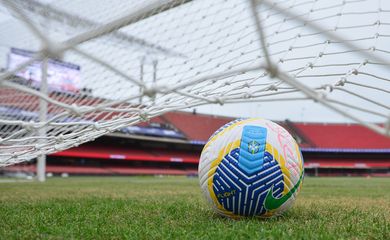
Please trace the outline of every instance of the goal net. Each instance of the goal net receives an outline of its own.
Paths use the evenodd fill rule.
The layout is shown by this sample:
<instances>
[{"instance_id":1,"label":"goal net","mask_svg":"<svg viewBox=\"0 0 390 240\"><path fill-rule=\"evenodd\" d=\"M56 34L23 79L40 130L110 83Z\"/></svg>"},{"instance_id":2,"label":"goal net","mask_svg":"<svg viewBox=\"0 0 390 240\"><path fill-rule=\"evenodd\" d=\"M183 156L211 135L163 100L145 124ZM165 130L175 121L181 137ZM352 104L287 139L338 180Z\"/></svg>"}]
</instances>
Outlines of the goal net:
<instances>
[{"instance_id":1,"label":"goal net","mask_svg":"<svg viewBox=\"0 0 390 240\"><path fill-rule=\"evenodd\" d=\"M108 133L171 111L209 104L249 103L254 102L278 102L281 113L286 103L313 101L349 119L384 135L389 135L390 97L390 2L382 0L165 0L132 1L56 0L0 0L0 60L0 166L5 166L76 146Z\"/></svg>"}]
</instances>

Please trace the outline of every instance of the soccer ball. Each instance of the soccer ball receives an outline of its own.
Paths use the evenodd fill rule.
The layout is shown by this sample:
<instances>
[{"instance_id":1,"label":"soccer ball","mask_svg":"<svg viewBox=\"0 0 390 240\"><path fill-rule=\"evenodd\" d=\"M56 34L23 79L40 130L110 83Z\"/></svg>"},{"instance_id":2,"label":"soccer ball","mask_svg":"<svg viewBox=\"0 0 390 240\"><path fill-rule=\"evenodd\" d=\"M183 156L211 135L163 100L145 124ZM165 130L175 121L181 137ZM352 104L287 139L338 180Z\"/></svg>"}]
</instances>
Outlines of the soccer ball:
<instances>
[{"instance_id":1,"label":"soccer ball","mask_svg":"<svg viewBox=\"0 0 390 240\"><path fill-rule=\"evenodd\" d=\"M230 122L219 129L210 137L201 154L198 172L202 191L207 200L215 211L222 215L234 218L238 218L242 216L249 216L268 217L280 215L291 207L299 192L302 184L304 173L302 155L296 142L290 134L282 127L268 120L256 118L240 119Z\"/></svg>"}]
</instances>

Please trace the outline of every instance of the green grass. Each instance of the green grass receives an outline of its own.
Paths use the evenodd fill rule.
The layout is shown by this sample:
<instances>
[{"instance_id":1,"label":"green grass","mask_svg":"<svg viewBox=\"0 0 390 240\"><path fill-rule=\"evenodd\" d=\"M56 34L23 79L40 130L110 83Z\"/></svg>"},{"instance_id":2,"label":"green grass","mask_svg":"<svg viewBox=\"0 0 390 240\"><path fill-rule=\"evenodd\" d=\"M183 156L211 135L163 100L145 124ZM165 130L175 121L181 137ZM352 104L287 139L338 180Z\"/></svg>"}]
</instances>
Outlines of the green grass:
<instances>
[{"instance_id":1,"label":"green grass","mask_svg":"<svg viewBox=\"0 0 390 240\"><path fill-rule=\"evenodd\" d=\"M206 204L201 195L196 178L174 177L137 177L77 178L73 177L67 179L53 178L44 183L31 182L23 183L0 183L0 239L288 239L390 239L390 179L380 178L306 178L301 192L293 208L282 217L265 220L253 219L233 220L217 216Z\"/></svg>"}]
</instances>

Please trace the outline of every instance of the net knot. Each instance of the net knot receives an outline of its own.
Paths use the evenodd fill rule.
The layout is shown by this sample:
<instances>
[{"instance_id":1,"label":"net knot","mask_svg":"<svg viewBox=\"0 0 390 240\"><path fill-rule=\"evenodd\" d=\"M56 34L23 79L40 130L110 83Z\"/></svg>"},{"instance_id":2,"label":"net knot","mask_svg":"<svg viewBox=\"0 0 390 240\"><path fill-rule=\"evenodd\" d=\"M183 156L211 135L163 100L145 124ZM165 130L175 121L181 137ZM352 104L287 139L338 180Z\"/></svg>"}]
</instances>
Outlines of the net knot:
<instances>
[{"instance_id":1,"label":"net knot","mask_svg":"<svg viewBox=\"0 0 390 240\"><path fill-rule=\"evenodd\" d=\"M277 66L276 66L271 65L266 68L268 69L266 69L269 74L270 79L271 78L274 78L278 76L279 72Z\"/></svg>"},{"instance_id":2,"label":"net knot","mask_svg":"<svg viewBox=\"0 0 390 240\"><path fill-rule=\"evenodd\" d=\"M96 121L93 125L93 128L96 130L100 130L101 128L100 124L97 122Z\"/></svg>"},{"instance_id":3,"label":"net knot","mask_svg":"<svg viewBox=\"0 0 390 240\"><path fill-rule=\"evenodd\" d=\"M37 127L34 126L35 122L34 123L31 119L29 122L24 122L21 124L23 128L27 130L27 131L31 131L35 128Z\"/></svg>"},{"instance_id":4,"label":"net knot","mask_svg":"<svg viewBox=\"0 0 390 240\"><path fill-rule=\"evenodd\" d=\"M144 122L149 121L149 117L147 113L146 112L142 110L141 112L140 110L139 117L140 121Z\"/></svg>"},{"instance_id":5,"label":"net knot","mask_svg":"<svg viewBox=\"0 0 390 240\"><path fill-rule=\"evenodd\" d=\"M325 84L324 86L323 84L323 89L329 92L332 92L334 88L333 85L329 84Z\"/></svg>"},{"instance_id":6,"label":"net knot","mask_svg":"<svg viewBox=\"0 0 390 240\"><path fill-rule=\"evenodd\" d=\"M269 86L268 90L273 91L278 91L278 87L275 85L273 84Z\"/></svg>"},{"instance_id":7,"label":"net knot","mask_svg":"<svg viewBox=\"0 0 390 240\"><path fill-rule=\"evenodd\" d=\"M336 86L344 86L347 80L344 76L343 78L342 78L337 82Z\"/></svg>"},{"instance_id":8,"label":"net knot","mask_svg":"<svg viewBox=\"0 0 390 240\"><path fill-rule=\"evenodd\" d=\"M225 102L223 98L219 97L216 97L214 100L214 102L220 104L221 106L224 105Z\"/></svg>"},{"instance_id":9,"label":"net knot","mask_svg":"<svg viewBox=\"0 0 390 240\"><path fill-rule=\"evenodd\" d=\"M56 142L63 142L64 140L64 138L63 134L61 134L55 137Z\"/></svg>"},{"instance_id":10,"label":"net knot","mask_svg":"<svg viewBox=\"0 0 390 240\"><path fill-rule=\"evenodd\" d=\"M53 42L51 41L47 43L41 51L41 54L46 57L52 59L62 59L65 51L67 49L63 43L57 42Z\"/></svg>"},{"instance_id":11,"label":"net knot","mask_svg":"<svg viewBox=\"0 0 390 240\"><path fill-rule=\"evenodd\" d=\"M250 84L246 82L246 83L243 84L243 87L246 88L250 88Z\"/></svg>"},{"instance_id":12,"label":"net knot","mask_svg":"<svg viewBox=\"0 0 390 240\"><path fill-rule=\"evenodd\" d=\"M156 95L158 91L158 87L154 84L148 87L146 85L143 89L143 95L148 96L150 98L155 98Z\"/></svg>"},{"instance_id":13,"label":"net knot","mask_svg":"<svg viewBox=\"0 0 390 240\"><path fill-rule=\"evenodd\" d=\"M252 97L252 94L248 92L246 93L245 93L243 97L246 99L248 99Z\"/></svg>"},{"instance_id":14,"label":"net knot","mask_svg":"<svg viewBox=\"0 0 390 240\"><path fill-rule=\"evenodd\" d=\"M73 103L70 107L70 109L69 107L71 113L77 116L81 116L81 112L82 114L81 110L77 104Z\"/></svg>"}]
</instances>

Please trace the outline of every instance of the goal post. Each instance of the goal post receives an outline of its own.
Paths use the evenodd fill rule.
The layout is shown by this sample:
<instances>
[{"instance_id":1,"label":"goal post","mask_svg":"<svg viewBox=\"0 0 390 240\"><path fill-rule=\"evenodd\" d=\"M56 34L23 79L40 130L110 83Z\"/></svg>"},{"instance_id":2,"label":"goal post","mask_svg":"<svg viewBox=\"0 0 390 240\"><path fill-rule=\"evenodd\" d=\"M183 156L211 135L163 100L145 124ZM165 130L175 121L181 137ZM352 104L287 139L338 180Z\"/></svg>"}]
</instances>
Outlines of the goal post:
<instances>
[{"instance_id":1,"label":"goal post","mask_svg":"<svg viewBox=\"0 0 390 240\"><path fill-rule=\"evenodd\" d=\"M40 93L44 95L48 95L48 84L47 80L48 70L48 59L46 58L42 60L41 68L42 70L41 84L40 87ZM45 181L46 175L46 156L43 152L43 154L38 155L37 160L37 173L36 173L38 181L42 182ZM40 98L39 101L39 121L42 122L46 122L47 120L47 113L48 109L47 106L47 102ZM39 129L39 135L41 138L42 145L44 143L46 135L46 127L43 127Z\"/></svg>"}]
</instances>

